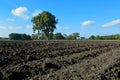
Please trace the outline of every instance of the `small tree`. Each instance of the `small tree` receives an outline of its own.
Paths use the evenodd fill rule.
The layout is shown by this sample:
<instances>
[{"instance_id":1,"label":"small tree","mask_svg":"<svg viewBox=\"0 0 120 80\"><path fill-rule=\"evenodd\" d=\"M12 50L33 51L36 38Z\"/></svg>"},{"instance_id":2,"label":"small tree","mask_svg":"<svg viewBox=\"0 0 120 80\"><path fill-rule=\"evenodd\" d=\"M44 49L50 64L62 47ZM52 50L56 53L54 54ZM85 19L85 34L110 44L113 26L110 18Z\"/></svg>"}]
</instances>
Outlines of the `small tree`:
<instances>
[{"instance_id":1,"label":"small tree","mask_svg":"<svg viewBox=\"0 0 120 80\"><path fill-rule=\"evenodd\" d=\"M82 40L86 40L86 38L84 37L79 38Z\"/></svg>"},{"instance_id":2,"label":"small tree","mask_svg":"<svg viewBox=\"0 0 120 80\"><path fill-rule=\"evenodd\" d=\"M64 40L65 39L63 35L60 33L56 33L55 35L54 33L53 39L58 40Z\"/></svg>"},{"instance_id":3,"label":"small tree","mask_svg":"<svg viewBox=\"0 0 120 80\"><path fill-rule=\"evenodd\" d=\"M88 38L91 40L95 40L95 36L93 35L92 35Z\"/></svg>"},{"instance_id":4,"label":"small tree","mask_svg":"<svg viewBox=\"0 0 120 80\"><path fill-rule=\"evenodd\" d=\"M80 37L80 33L76 33L78 32L72 34L75 40L76 40Z\"/></svg>"},{"instance_id":5,"label":"small tree","mask_svg":"<svg viewBox=\"0 0 120 80\"><path fill-rule=\"evenodd\" d=\"M50 33L51 35L54 31L55 28L56 30L56 26L55 26L57 23L56 17L50 13L46 11L43 11L42 13L37 16L33 17L32 20L33 24L33 28L34 32L37 30L39 34L40 31L45 33L45 34L47 38L48 41L50 38Z\"/></svg>"},{"instance_id":6,"label":"small tree","mask_svg":"<svg viewBox=\"0 0 120 80\"><path fill-rule=\"evenodd\" d=\"M9 35L9 39L14 40L31 40L31 36L29 35L16 33L10 33Z\"/></svg>"}]
</instances>

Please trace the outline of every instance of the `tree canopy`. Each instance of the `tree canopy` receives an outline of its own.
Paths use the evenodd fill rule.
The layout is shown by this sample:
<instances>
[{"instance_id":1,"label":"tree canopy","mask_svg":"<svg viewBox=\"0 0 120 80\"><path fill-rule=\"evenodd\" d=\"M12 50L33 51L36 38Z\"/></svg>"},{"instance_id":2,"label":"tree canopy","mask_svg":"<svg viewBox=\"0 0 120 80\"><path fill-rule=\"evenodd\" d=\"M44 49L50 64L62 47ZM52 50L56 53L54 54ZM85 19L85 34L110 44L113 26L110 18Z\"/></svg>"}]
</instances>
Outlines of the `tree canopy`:
<instances>
[{"instance_id":1,"label":"tree canopy","mask_svg":"<svg viewBox=\"0 0 120 80\"><path fill-rule=\"evenodd\" d=\"M64 40L66 38L60 33L56 33L55 35L54 33L53 39L56 40Z\"/></svg>"},{"instance_id":2,"label":"tree canopy","mask_svg":"<svg viewBox=\"0 0 120 80\"><path fill-rule=\"evenodd\" d=\"M89 37L89 40L120 40L120 34L116 34L112 35L101 36L97 35L99 36L96 36L93 35Z\"/></svg>"},{"instance_id":3,"label":"tree canopy","mask_svg":"<svg viewBox=\"0 0 120 80\"><path fill-rule=\"evenodd\" d=\"M31 40L31 36L29 35L16 33L10 33L9 36L10 39L13 40Z\"/></svg>"},{"instance_id":4,"label":"tree canopy","mask_svg":"<svg viewBox=\"0 0 120 80\"><path fill-rule=\"evenodd\" d=\"M45 11L43 11L43 12L36 16L32 18L33 26L34 33L37 29L38 33L43 32L44 32L48 40L50 39L50 33L51 35L54 31L55 28L56 30L56 25L58 21L57 20L55 16L49 12Z\"/></svg>"}]
</instances>

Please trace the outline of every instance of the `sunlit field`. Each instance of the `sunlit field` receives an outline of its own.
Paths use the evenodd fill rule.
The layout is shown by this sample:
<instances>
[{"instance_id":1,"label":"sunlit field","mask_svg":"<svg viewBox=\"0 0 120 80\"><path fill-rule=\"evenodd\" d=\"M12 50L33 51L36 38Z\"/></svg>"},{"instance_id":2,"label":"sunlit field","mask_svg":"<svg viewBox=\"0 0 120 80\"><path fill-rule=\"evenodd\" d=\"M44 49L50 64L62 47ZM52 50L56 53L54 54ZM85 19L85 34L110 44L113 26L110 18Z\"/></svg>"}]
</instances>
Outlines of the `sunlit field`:
<instances>
[{"instance_id":1,"label":"sunlit field","mask_svg":"<svg viewBox=\"0 0 120 80\"><path fill-rule=\"evenodd\" d=\"M67 80L71 79L76 80L98 80L96 79L103 80L119 80L120 78L120 41L0 41L0 80L32 80Z\"/></svg>"}]
</instances>

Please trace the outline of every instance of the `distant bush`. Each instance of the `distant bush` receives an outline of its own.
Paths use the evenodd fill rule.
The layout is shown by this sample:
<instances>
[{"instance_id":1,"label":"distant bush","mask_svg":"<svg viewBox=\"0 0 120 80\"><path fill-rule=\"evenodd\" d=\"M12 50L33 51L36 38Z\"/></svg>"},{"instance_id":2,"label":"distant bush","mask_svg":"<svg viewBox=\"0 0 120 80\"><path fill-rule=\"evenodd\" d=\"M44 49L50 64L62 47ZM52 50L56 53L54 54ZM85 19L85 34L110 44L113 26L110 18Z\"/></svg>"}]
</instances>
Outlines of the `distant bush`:
<instances>
[{"instance_id":1,"label":"distant bush","mask_svg":"<svg viewBox=\"0 0 120 80\"><path fill-rule=\"evenodd\" d=\"M116 34L112 35L101 36L97 35L99 36L96 36L93 35L89 37L89 40L120 40L120 34Z\"/></svg>"},{"instance_id":2,"label":"distant bush","mask_svg":"<svg viewBox=\"0 0 120 80\"><path fill-rule=\"evenodd\" d=\"M0 37L0 40L9 40L9 38Z\"/></svg>"},{"instance_id":3,"label":"distant bush","mask_svg":"<svg viewBox=\"0 0 120 80\"><path fill-rule=\"evenodd\" d=\"M56 40L64 40L65 38L61 33L57 33L53 35L53 39Z\"/></svg>"},{"instance_id":4,"label":"distant bush","mask_svg":"<svg viewBox=\"0 0 120 80\"><path fill-rule=\"evenodd\" d=\"M9 39L12 40L31 40L31 36L29 35L16 33L13 33L9 34Z\"/></svg>"}]
</instances>

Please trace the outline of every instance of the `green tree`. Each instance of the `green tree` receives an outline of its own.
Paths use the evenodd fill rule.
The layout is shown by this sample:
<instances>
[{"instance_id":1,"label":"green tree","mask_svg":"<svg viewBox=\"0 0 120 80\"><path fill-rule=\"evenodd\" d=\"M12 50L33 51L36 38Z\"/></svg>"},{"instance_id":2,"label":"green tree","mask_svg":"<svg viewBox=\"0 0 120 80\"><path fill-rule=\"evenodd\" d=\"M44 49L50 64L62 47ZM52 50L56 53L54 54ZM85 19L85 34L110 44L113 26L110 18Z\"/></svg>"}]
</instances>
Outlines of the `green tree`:
<instances>
[{"instance_id":1,"label":"green tree","mask_svg":"<svg viewBox=\"0 0 120 80\"><path fill-rule=\"evenodd\" d=\"M79 38L82 40L86 40L86 38L84 37Z\"/></svg>"},{"instance_id":2,"label":"green tree","mask_svg":"<svg viewBox=\"0 0 120 80\"><path fill-rule=\"evenodd\" d=\"M32 34L31 38L33 39L31 40L45 40L46 38L45 34L44 33L40 33L38 34Z\"/></svg>"},{"instance_id":3,"label":"green tree","mask_svg":"<svg viewBox=\"0 0 120 80\"><path fill-rule=\"evenodd\" d=\"M55 35L54 33L53 39L58 40L64 40L65 39L63 35L60 33L56 33Z\"/></svg>"},{"instance_id":4,"label":"green tree","mask_svg":"<svg viewBox=\"0 0 120 80\"><path fill-rule=\"evenodd\" d=\"M71 34L66 36L66 40L75 40L75 37Z\"/></svg>"},{"instance_id":5,"label":"green tree","mask_svg":"<svg viewBox=\"0 0 120 80\"><path fill-rule=\"evenodd\" d=\"M51 35L54 31L55 28L56 30L56 26L55 26L57 23L56 17L50 13L46 11L43 11L42 13L37 16L36 16L32 18L33 26L34 33L37 29L38 33L40 33L40 31L45 33L45 34L47 38L48 41L50 38L50 33Z\"/></svg>"},{"instance_id":6,"label":"green tree","mask_svg":"<svg viewBox=\"0 0 120 80\"><path fill-rule=\"evenodd\" d=\"M37 34L32 34L31 36L32 40L37 40L38 36Z\"/></svg>"},{"instance_id":7,"label":"green tree","mask_svg":"<svg viewBox=\"0 0 120 80\"><path fill-rule=\"evenodd\" d=\"M80 33L76 33L78 32L72 34L74 38L74 40L75 40L79 39L80 35Z\"/></svg>"},{"instance_id":8,"label":"green tree","mask_svg":"<svg viewBox=\"0 0 120 80\"><path fill-rule=\"evenodd\" d=\"M69 35L64 34L65 39L68 40L77 40L81 37L79 36L80 34L76 32L77 33L73 33Z\"/></svg>"},{"instance_id":9,"label":"green tree","mask_svg":"<svg viewBox=\"0 0 120 80\"><path fill-rule=\"evenodd\" d=\"M93 35L92 35L88 38L91 40L95 40L95 36Z\"/></svg>"},{"instance_id":10,"label":"green tree","mask_svg":"<svg viewBox=\"0 0 120 80\"><path fill-rule=\"evenodd\" d=\"M31 40L31 36L29 35L16 33L10 33L9 36L10 39L13 40Z\"/></svg>"}]
</instances>

